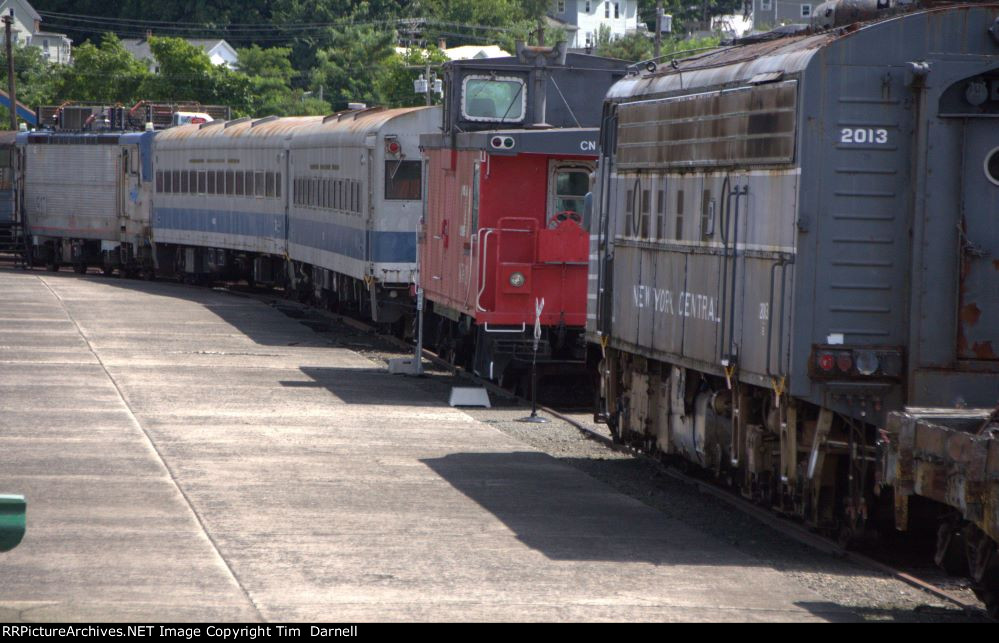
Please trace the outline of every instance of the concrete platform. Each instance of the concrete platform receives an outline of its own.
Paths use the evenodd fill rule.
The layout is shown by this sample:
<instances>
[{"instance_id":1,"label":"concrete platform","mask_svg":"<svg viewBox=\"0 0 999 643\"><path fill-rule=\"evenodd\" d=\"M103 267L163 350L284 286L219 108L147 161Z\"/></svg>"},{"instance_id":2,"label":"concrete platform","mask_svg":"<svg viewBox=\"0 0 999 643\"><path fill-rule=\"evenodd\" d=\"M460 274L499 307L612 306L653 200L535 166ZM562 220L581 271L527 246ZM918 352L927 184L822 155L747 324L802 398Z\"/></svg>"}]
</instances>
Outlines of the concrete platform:
<instances>
[{"instance_id":1,"label":"concrete platform","mask_svg":"<svg viewBox=\"0 0 999 643\"><path fill-rule=\"evenodd\" d=\"M852 617L783 574L636 501L425 394L407 378L387 375L383 366L329 342L274 309L251 299L178 285L37 272L0 271L0 491L25 494L29 502L28 532L21 546L0 558L0 621L101 620L635 620L839 620Z\"/></svg>"}]
</instances>

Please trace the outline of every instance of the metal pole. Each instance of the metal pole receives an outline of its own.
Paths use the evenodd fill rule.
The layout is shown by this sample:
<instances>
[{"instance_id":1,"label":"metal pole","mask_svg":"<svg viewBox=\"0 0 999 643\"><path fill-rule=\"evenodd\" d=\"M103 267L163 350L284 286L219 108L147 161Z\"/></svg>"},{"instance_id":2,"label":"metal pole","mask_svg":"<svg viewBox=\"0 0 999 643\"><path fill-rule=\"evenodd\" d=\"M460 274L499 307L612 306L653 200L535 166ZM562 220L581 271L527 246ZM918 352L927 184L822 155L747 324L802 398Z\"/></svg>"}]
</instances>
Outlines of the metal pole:
<instances>
[{"instance_id":1,"label":"metal pole","mask_svg":"<svg viewBox=\"0 0 999 643\"><path fill-rule=\"evenodd\" d=\"M431 79L431 66L429 58L429 54L427 59L426 64L425 78L427 82L426 101L426 106L432 106L432 100L433 82Z\"/></svg>"},{"instance_id":2,"label":"metal pole","mask_svg":"<svg viewBox=\"0 0 999 643\"><path fill-rule=\"evenodd\" d=\"M662 23L663 11L662 0L658 0L656 10L655 31L656 29L655 38L654 58L658 60L661 54L662 28Z\"/></svg>"},{"instance_id":3,"label":"metal pole","mask_svg":"<svg viewBox=\"0 0 999 643\"><path fill-rule=\"evenodd\" d=\"M537 353L541 336L541 316L544 305L544 299L536 300L536 317L534 331L533 350L531 371L532 385L532 410L530 416L517 421L528 423L548 423L547 419L538 415L537 410L537 378L536 361Z\"/></svg>"},{"instance_id":4,"label":"metal pole","mask_svg":"<svg viewBox=\"0 0 999 643\"><path fill-rule=\"evenodd\" d=\"M418 319L417 338L414 357L415 369L415 374L420 376L423 372L422 363L424 308L424 292L422 288L417 287L417 313Z\"/></svg>"},{"instance_id":5,"label":"metal pole","mask_svg":"<svg viewBox=\"0 0 999 643\"><path fill-rule=\"evenodd\" d=\"M9 15L3 17L3 21L5 25L6 43L6 52L8 67L8 92L10 104L10 122L11 130L17 131L18 127L17 122L17 106L15 76L13 55L12 36L12 27L14 11L12 7Z\"/></svg>"}]
</instances>

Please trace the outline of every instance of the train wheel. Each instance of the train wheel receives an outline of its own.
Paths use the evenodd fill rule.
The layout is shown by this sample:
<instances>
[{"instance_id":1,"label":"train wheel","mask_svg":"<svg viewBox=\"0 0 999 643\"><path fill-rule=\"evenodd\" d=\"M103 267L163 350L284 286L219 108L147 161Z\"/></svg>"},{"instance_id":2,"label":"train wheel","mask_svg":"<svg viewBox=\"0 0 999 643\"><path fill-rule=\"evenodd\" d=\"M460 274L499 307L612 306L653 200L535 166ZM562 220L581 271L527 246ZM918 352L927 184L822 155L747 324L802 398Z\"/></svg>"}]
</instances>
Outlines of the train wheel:
<instances>
[{"instance_id":1,"label":"train wheel","mask_svg":"<svg viewBox=\"0 0 999 643\"><path fill-rule=\"evenodd\" d=\"M106 264L102 266L101 271L104 276L112 276L114 272L114 268L111 264Z\"/></svg>"},{"instance_id":2,"label":"train wheel","mask_svg":"<svg viewBox=\"0 0 999 643\"><path fill-rule=\"evenodd\" d=\"M46 263L46 270L52 272L56 272L60 269L60 264L56 261L53 260Z\"/></svg>"},{"instance_id":3,"label":"train wheel","mask_svg":"<svg viewBox=\"0 0 999 643\"><path fill-rule=\"evenodd\" d=\"M77 262L79 263L74 263L73 268L74 272L78 274L85 274L87 271L87 264L83 262Z\"/></svg>"}]
</instances>

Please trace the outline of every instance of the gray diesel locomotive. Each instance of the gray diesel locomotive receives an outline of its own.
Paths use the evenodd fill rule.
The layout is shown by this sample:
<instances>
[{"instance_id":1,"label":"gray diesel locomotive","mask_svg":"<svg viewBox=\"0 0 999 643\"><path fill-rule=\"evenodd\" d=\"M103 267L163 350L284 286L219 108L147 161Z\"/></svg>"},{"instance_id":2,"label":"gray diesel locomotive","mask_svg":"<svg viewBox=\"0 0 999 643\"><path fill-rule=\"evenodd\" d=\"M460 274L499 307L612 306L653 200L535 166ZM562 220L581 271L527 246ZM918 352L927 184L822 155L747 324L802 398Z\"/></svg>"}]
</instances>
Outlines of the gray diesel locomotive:
<instances>
[{"instance_id":1,"label":"gray diesel locomotive","mask_svg":"<svg viewBox=\"0 0 999 643\"><path fill-rule=\"evenodd\" d=\"M607 95L592 231L588 335L601 352L601 410L618 437L694 462L740 487L745 494L850 540L879 523L962 513L950 526L963 531L980 593L995 611L999 594L999 440L983 418L970 422L978 455L976 496L937 503L919 490L920 480L890 490L887 485L911 463L913 449L903 450L888 414L908 407L993 408L999 401L999 29L999 4L900 6L881 0L845 0L820 5L810 30L763 36L645 69L618 82Z\"/></svg>"}]
</instances>

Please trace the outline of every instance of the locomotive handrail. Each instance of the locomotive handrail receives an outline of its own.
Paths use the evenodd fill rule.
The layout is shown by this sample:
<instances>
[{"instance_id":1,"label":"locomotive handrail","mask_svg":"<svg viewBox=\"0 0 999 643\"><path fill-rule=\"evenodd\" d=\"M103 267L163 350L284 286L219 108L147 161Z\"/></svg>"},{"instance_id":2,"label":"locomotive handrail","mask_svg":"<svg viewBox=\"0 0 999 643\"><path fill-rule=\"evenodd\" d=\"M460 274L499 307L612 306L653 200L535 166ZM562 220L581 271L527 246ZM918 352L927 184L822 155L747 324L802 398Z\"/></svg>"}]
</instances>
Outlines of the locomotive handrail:
<instances>
[{"instance_id":1,"label":"locomotive handrail","mask_svg":"<svg viewBox=\"0 0 999 643\"><path fill-rule=\"evenodd\" d=\"M480 312L489 312L482 307L480 302L486 286L485 273L485 259L488 249L488 238L496 230L492 228L480 228L476 235L479 240L480 254L478 260L478 266L477 275L480 287L477 292L476 303L476 310Z\"/></svg>"}]
</instances>

